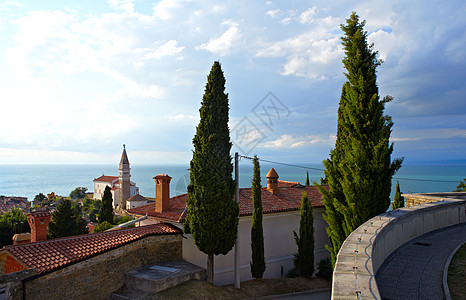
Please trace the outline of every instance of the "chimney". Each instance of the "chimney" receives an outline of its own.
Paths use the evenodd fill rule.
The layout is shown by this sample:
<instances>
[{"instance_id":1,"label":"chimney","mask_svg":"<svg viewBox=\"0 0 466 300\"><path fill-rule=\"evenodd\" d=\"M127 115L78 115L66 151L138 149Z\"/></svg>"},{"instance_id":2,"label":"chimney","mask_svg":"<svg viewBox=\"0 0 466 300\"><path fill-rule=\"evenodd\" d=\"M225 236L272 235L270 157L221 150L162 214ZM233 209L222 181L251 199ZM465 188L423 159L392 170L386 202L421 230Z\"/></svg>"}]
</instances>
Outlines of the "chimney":
<instances>
[{"instance_id":1,"label":"chimney","mask_svg":"<svg viewBox=\"0 0 466 300\"><path fill-rule=\"evenodd\" d=\"M47 228L51 218L50 212L46 210L35 210L27 214L27 219L31 229L31 242L35 242L42 241L47 239Z\"/></svg>"},{"instance_id":2,"label":"chimney","mask_svg":"<svg viewBox=\"0 0 466 300\"><path fill-rule=\"evenodd\" d=\"M172 178L166 174L160 174L154 177L154 178L156 186L156 202L155 211L157 212L161 212L166 210L170 208L170 182Z\"/></svg>"},{"instance_id":3,"label":"chimney","mask_svg":"<svg viewBox=\"0 0 466 300\"><path fill-rule=\"evenodd\" d=\"M278 185L277 181L279 177L277 173L274 169L275 168L271 168L269 172L268 172L266 176L267 180L267 189L270 193L274 194L278 193Z\"/></svg>"}]
</instances>

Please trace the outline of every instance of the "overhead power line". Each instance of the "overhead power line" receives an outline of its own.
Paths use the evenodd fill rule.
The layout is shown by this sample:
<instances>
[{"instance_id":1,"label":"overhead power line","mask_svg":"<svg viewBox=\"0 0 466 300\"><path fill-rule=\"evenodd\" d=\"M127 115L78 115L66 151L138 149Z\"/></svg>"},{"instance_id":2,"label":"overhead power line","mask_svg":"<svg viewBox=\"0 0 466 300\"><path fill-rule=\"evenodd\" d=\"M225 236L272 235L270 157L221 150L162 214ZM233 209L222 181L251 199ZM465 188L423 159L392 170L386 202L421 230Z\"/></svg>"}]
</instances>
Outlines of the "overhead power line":
<instances>
[{"instance_id":1,"label":"overhead power line","mask_svg":"<svg viewBox=\"0 0 466 300\"><path fill-rule=\"evenodd\" d=\"M257 158L261 161L270 163L275 164L283 165L293 167L312 170L325 171L324 169L317 168L299 165L280 162ZM396 177L392 177L392 179L401 180L418 181L427 182L448 183L456 183L459 181L445 180L438 180L426 179L410 178ZM240 155L239 156L239 157L251 160L254 158L246 156Z\"/></svg>"}]
</instances>

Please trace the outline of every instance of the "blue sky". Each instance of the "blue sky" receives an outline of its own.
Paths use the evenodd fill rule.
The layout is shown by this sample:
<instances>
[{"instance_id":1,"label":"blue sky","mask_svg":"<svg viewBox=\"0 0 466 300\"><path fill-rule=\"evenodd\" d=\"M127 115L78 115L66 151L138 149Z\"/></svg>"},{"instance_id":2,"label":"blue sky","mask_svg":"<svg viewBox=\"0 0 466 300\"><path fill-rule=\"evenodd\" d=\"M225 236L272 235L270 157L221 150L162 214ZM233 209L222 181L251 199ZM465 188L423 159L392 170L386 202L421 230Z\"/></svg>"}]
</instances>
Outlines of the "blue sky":
<instances>
[{"instance_id":1,"label":"blue sky","mask_svg":"<svg viewBox=\"0 0 466 300\"><path fill-rule=\"evenodd\" d=\"M387 105L385 113L392 116L394 123L391 139L395 144L394 157L405 157L406 163L464 160L466 151L466 3L462 1L271 1L186 1L180 0L38 1L1 1L0 7L0 92L2 119L0 130L0 164L17 163L42 163L115 164L125 143L132 164L186 163L191 159L192 141L199 118L198 112L207 76L214 61L219 59L226 78L230 104L230 126L234 150L246 155L258 154L261 158L295 163L320 162L326 158L335 141L337 110L341 87L344 81L339 26L355 10L367 23L368 38L385 62L378 69L380 96L391 95L395 100Z\"/></svg>"}]
</instances>

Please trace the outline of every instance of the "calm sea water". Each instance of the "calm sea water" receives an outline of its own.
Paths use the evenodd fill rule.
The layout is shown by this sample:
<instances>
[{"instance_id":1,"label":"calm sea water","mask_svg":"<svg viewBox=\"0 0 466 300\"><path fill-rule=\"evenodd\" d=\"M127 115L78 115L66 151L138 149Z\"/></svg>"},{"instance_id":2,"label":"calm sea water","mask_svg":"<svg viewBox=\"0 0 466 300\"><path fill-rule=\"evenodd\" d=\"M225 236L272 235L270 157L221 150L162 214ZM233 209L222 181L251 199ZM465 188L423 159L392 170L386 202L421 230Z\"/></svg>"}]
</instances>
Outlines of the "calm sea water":
<instances>
[{"instance_id":1,"label":"calm sea water","mask_svg":"<svg viewBox=\"0 0 466 300\"><path fill-rule=\"evenodd\" d=\"M0 165L0 195L11 196L23 196L31 200L39 193L47 194L53 192L58 195L66 196L77 187L86 187L93 192L93 180L103 174L118 176L118 165ZM392 185L392 199L394 191L397 178L403 193L434 192L454 191L460 180L466 177L466 165L404 165L395 176ZM170 188L172 197L186 192L186 187L189 181L188 165L131 165L131 180L139 186L141 195L148 197L155 197L155 184L153 180L154 175L165 173L172 177ZM306 177L306 169L288 166L266 163L261 163L261 170L262 186L267 185L265 176L271 167L275 168L282 180L297 181L304 184ZM244 158L240 163L240 187L250 187L252 176L252 162ZM310 180L318 182L323 175L322 171L315 169L323 169L322 164L305 164L309 169Z\"/></svg>"}]
</instances>

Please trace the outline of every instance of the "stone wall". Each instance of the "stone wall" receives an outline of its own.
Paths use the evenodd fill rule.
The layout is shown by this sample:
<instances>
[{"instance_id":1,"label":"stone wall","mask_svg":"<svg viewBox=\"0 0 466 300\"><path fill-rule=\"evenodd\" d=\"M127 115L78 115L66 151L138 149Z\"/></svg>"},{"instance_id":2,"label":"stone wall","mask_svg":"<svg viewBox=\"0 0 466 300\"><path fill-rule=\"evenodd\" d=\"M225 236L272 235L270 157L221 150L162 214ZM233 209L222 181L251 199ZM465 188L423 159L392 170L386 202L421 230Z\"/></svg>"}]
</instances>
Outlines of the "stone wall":
<instances>
[{"instance_id":1,"label":"stone wall","mask_svg":"<svg viewBox=\"0 0 466 300\"><path fill-rule=\"evenodd\" d=\"M407 194L403 194L402 196L404 197L405 201L405 207L410 206L428 203L436 202L441 200L458 199L466 199L466 192L450 192L448 193L429 193Z\"/></svg>"},{"instance_id":2,"label":"stone wall","mask_svg":"<svg viewBox=\"0 0 466 300\"><path fill-rule=\"evenodd\" d=\"M350 234L343 244L338 254L333 275L332 290L332 299L381 299L375 279L375 274L388 256L399 247L411 240L426 233L449 226L466 222L466 200L452 199L396 209L375 217L366 222Z\"/></svg>"},{"instance_id":3,"label":"stone wall","mask_svg":"<svg viewBox=\"0 0 466 300\"><path fill-rule=\"evenodd\" d=\"M108 299L111 293L121 288L124 284L124 273L131 269L164 261L178 260L182 259L182 238L180 234L174 235L166 235L150 236L94 257L53 272L36 278L26 282L25 285L26 289L25 293L26 299L45 299L49 300L56 299Z\"/></svg>"}]
</instances>

